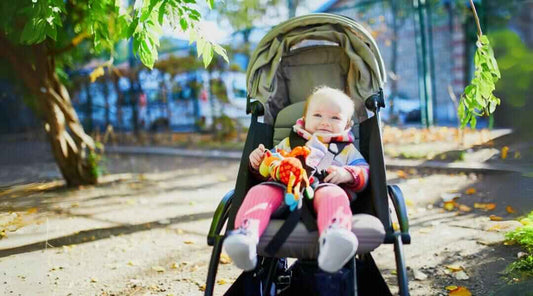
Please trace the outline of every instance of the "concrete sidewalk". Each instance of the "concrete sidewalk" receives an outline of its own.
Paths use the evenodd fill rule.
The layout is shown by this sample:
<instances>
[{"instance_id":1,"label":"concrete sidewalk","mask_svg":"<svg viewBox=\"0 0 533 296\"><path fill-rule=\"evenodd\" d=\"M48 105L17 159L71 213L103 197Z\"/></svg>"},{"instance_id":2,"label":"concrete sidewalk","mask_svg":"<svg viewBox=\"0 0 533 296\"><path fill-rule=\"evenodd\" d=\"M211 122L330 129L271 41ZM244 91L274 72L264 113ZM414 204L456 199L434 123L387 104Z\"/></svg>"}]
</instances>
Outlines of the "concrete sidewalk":
<instances>
[{"instance_id":1,"label":"concrete sidewalk","mask_svg":"<svg viewBox=\"0 0 533 296\"><path fill-rule=\"evenodd\" d=\"M491 163L476 161L458 161L452 162L418 159L405 159L393 158L385 156L386 169L426 169L450 171L458 171L480 173L504 172L525 173L531 172L533 168L525 163L521 165L501 163ZM180 148L166 147L127 146L107 146L105 152L111 154L155 155L177 156L207 158L213 158L233 160L240 160L242 156L242 151L204 150L196 150Z\"/></svg>"}]
</instances>

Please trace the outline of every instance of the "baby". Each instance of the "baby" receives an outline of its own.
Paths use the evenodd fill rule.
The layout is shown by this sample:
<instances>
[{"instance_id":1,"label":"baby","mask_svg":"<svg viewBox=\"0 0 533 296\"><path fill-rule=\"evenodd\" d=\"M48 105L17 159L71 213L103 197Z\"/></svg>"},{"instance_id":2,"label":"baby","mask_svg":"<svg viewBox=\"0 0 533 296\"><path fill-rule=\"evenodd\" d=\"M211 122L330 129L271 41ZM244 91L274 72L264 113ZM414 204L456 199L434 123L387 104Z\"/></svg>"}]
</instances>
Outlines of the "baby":
<instances>
[{"instance_id":1,"label":"baby","mask_svg":"<svg viewBox=\"0 0 533 296\"><path fill-rule=\"evenodd\" d=\"M321 269L328 272L337 272L354 256L358 246L357 237L351 232L352 224L352 213L350 207L350 196L347 192L358 192L363 190L368 182L368 165L353 143L354 137L351 131L354 103L343 91L327 87L319 87L307 99L302 118L298 119L292 130L300 137L306 140L306 146L312 150L305 164L318 172L325 170L327 174L316 188L313 203L317 216L317 223L319 235L319 249L318 264ZM228 235L224 243L225 250L239 268L246 270L254 269L257 262L257 246L259 238L267 227L272 213L282 205L284 193L283 185L269 180L253 187L248 192L237 214L235 221L235 230ZM265 155L265 146L259 145L249 156L251 170L257 171ZM288 136L274 148L290 151L291 147Z\"/></svg>"}]
</instances>

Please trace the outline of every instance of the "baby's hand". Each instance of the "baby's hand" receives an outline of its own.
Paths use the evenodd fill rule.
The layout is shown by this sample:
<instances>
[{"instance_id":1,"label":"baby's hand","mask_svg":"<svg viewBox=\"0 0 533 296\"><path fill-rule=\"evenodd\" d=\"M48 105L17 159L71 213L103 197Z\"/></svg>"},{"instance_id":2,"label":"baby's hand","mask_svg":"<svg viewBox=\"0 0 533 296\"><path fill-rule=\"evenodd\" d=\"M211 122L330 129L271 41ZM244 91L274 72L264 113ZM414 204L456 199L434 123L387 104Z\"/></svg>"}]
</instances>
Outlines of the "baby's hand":
<instances>
[{"instance_id":1,"label":"baby's hand","mask_svg":"<svg viewBox=\"0 0 533 296\"><path fill-rule=\"evenodd\" d=\"M339 184L346 183L350 183L354 181L353 178L352 174L342 167L338 166L331 166L326 170L328 174L327 175L324 179L324 182L328 183Z\"/></svg>"},{"instance_id":2,"label":"baby's hand","mask_svg":"<svg viewBox=\"0 0 533 296\"><path fill-rule=\"evenodd\" d=\"M259 170L258 169L263 159L265 154L265 150L266 150L263 144L259 144L258 148L254 149L250 154L249 159L251 167L255 170Z\"/></svg>"}]
</instances>

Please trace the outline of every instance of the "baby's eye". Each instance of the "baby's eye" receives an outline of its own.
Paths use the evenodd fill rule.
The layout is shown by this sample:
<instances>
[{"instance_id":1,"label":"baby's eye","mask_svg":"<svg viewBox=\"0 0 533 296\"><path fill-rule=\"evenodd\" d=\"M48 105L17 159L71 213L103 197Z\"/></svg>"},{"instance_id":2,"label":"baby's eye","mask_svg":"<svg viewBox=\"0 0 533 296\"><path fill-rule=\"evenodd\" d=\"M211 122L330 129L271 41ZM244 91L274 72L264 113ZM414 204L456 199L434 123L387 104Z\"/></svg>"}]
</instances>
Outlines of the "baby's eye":
<instances>
[{"instance_id":1,"label":"baby's eye","mask_svg":"<svg viewBox=\"0 0 533 296\"><path fill-rule=\"evenodd\" d=\"M317 113L313 114L313 117L317 117L320 118L321 116L321 114Z\"/></svg>"},{"instance_id":2,"label":"baby's eye","mask_svg":"<svg viewBox=\"0 0 533 296\"><path fill-rule=\"evenodd\" d=\"M336 120L340 120L342 119L338 116L333 116L332 119Z\"/></svg>"}]
</instances>

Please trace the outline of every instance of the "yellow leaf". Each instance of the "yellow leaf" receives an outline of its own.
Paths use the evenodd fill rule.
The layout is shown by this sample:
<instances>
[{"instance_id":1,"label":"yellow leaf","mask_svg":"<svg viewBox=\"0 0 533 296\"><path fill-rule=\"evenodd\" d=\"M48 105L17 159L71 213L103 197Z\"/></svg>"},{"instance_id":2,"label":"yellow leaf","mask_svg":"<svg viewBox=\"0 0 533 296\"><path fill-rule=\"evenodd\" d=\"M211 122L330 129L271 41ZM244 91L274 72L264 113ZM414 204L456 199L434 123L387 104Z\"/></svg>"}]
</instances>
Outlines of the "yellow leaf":
<instances>
[{"instance_id":1,"label":"yellow leaf","mask_svg":"<svg viewBox=\"0 0 533 296\"><path fill-rule=\"evenodd\" d=\"M178 264L174 262L171 266L170 268L173 269L177 269L178 268Z\"/></svg>"},{"instance_id":2,"label":"yellow leaf","mask_svg":"<svg viewBox=\"0 0 533 296\"><path fill-rule=\"evenodd\" d=\"M466 287L461 286L456 289L450 291L448 295L451 296L469 296L473 295L471 293Z\"/></svg>"},{"instance_id":3,"label":"yellow leaf","mask_svg":"<svg viewBox=\"0 0 533 296\"><path fill-rule=\"evenodd\" d=\"M502 146L501 153L501 157L502 159L506 159L509 151L509 147L508 146L504 146L503 148Z\"/></svg>"},{"instance_id":4,"label":"yellow leaf","mask_svg":"<svg viewBox=\"0 0 533 296\"><path fill-rule=\"evenodd\" d=\"M459 204L458 207L459 210L463 212L470 212L472 211L471 207L461 204Z\"/></svg>"},{"instance_id":5,"label":"yellow leaf","mask_svg":"<svg viewBox=\"0 0 533 296\"><path fill-rule=\"evenodd\" d=\"M453 272L455 272L463 270L463 267L458 265L446 265L444 266Z\"/></svg>"},{"instance_id":6,"label":"yellow leaf","mask_svg":"<svg viewBox=\"0 0 533 296\"><path fill-rule=\"evenodd\" d=\"M95 283L99 281L95 278L92 278L90 279L91 283Z\"/></svg>"},{"instance_id":7,"label":"yellow leaf","mask_svg":"<svg viewBox=\"0 0 533 296\"><path fill-rule=\"evenodd\" d=\"M231 258L227 255L228 254L222 253L220 257L219 262L222 264L228 264L232 263L232 262Z\"/></svg>"},{"instance_id":8,"label":"yellow leaf","mask_svg":"<svg viewBox=\"0 0 533 296\"><path fill-rule=\"evenodd\" d=\"M98 77L103 76L105 72L102 66L100 66L95 69L89 74L91 83L95 82Z\"/></svg>"},{"instance_id":9,"label":"yellow leaf","mask_svg":"<svg viewBox=\"0 0 533 296\"><path fill-rule=\"evenodd\" d=\"M152 270L159 272L165 272L166 270L164 267L160 266L152 266Z\"/></svg>"},{"instance_id":10,"label":"yellow leaf","mask_svg":"<svg viewBox=\"0 0 533 296\"><path fill-rule=\"evenodd\" d=\"M35 208L31 208L27 210L27 213L30 214L37 213L38 209L34 207Z\"/></svg>"},{"instance_id":11,"label":"yellow leaf","mask_svg":"<svg viewBox=\"0 0 533 296\"><path fill-rule=\"evenodd\" d=\"M203 292L204 290L205 292L206 286L204 283L203 285L201 285L199 286L199 290Z\"/></svg>"},{"instance_id":12,"label":"yellow leaf","mask_svg":"<svg viewBox=\"0 0 533 296\"><path fill-rule=\"evenodd\" d=\"M502 221L503 219L502 217L494 215L490 215L489 217L491 221Z\"/></svg>"},{"instance_id":13,"label":"yellow leaf","mask_svg":"<svg viewBox=\"0 0 533 296\"><path fill-rule=\"evenodd\" d=\"M188 241L184 241L184 244L189 244L187 245L194 244L194 242L192 241L186 240Z\"/></svg>"},{"instance_id":14,"label":"yellow leaf","mask_svg":"<svg viewBox=\"0 0 533 296\"><path fill-rule=\"evenodd\" d=\"M495 209L496 208L496 204L494 203L474 203L474 208L481 209L486 211L490 211Z\"/></svg>"},{"instance_id":15,"label":"yellow leaf","mask_svg":"<svg viewBox=\"0 0 533 296\"><path fill-rule=\"evenodd\" d=\"M471 195L476 193L476 189L474 188L469 188L464 192L468 195Z\"/></svg>"},{"instance_id":16,"label":"yellow leaf","mask_svg":"<svg viewBox=\"0 0 533 296\"><path fill-rule=\"evenodd\" d=\"M518 159L521 158L521 153L518 151L517 150L514 154L514 159Z\"/></svg>"},{"instance_id":17,"label":"yellow leaf","mask_svg":"<svg viewBox=\"0 0 533 296\"><path fill-rule=\"evenodd\" d=\"M456 203L453 201L447 201L449 202L444 202L443 208L448 211L453 211L455 209Z\"/></svg>"},{"instance_id":18,"label":"yellow leaf","mask_svg":"<svg viewBox=\"0 0 533 296\"><path fill-rule=\"evenodd\" d=\"M451 291L457 289L458 287L454 285L449 285L451 286L446 286L445 289Z\"/></svg>"},{"instance_id":19,"label":"yellow leaf","mask_svg":"<svg viewBox=\"0 0 533 296\"><path fill-rule=\"evenodd\" d=\"M223 285L227 283L227 281L223 279L221 279L217 281L218 286L219 285Z\"/></svg>"},{"instance_id":20,"label":"yellow leaf","mask_svg":"<svg viewBox=\"0 0 533 296\"><path fill-rule=\"evenodd\" d=\"M509 206L507 206L506 209L507 212L511 214L516 213L516 211L513 207Z\"/></svg>"},{"instance_id":21,"label":"yellow leaf","mask_svg":"<svg viewBox=\"0 0 533 296\"><path fill-rule=\"evenodd\" d=\"M128 261L127 265L131 266L135 266L135 263L132 261Z\"/></svg>"},{"instance_id":22,"label":"yellow leaf","mask_svg":"<svg viewBox=\"0 0 533 296\"><path fill-rule=\"evenodd\" d=\"M402 170L398 170L397 173L398 178L402 178L403 179L407 178L407 174L406 172Z\"/></svg>"}]
</instances>

